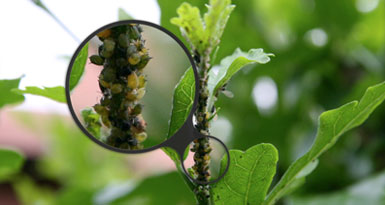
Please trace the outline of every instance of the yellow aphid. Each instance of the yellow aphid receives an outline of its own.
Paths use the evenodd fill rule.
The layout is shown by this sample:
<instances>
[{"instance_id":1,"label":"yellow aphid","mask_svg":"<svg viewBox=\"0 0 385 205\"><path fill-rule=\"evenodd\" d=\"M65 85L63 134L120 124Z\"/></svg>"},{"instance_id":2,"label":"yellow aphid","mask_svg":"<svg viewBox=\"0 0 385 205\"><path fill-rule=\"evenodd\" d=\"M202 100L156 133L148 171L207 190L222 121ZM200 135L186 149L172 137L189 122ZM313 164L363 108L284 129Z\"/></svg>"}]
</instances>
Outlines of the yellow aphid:
<instances>
[{"instance_id":1,"label":"yellow aphid","mask_svg":"<svg viewBox=\"0 0 385 205\"><path fill-rule=\"evenodd\" d=\"M109 29L107 29L97 34L98 37L101 38L108 38L111 34L111 30Z\"/></svg>"},{"instance_id":2,"label":"yellow aphid","mask_svg":"<svg viewBox=\"0 0 385 205\"><path fill-rule=\"evenodd\" d=\"M204 157L203 157L205 161L206 161L210 160L210 156L208 155L204 155Z\"/></svg>"},{"instance_id":3,"label":"yellow aphid","mask_svg":"<svg viewBox=\"0 0 385 205\"><path fill-rule=\"evenodd\" d=\"M149 51L145 48L142 48L141 52L144 54L145 54Z\"/></svg>"},{"instance_id":4,"label":"yellow aphid","mask_svg":"<svg viewBox=\"0 0 385 205\"><path fill-rule=\"evenodd\" d=\"M146 140L147 138L147 134L144 132L140 132L142 133L135 134L135 138L137 139L138 143L140 143Z\"/></svg>"},{"instance_id":5,"label":"yellow aphid","mask_svg":"<svg viewBox=\"0 0 385 205\"><path fill-rule=\"evenodd\" d=\"M103 80L99 80L99 82L102 86L106 88L110 88L110 84L107 82Z\"/></svg>"},{"instance_id":6,"label":"yellow aphid","mask_svg":"<svg viewBox=\"0 0 385 205\"><path fill-rule=\"evenodd\" d=\"M126 95L126 99L130 101L133 101L137 99L137 94L138 96L136 89L132 90L132 91L127 93Z\"/></svg>"},{"instance_id":7,"label":"yellow aphid","mask_svg":"<svg viewBox=\"0 0 385 205\"><path fill-rule=\"evenodd\" d=\"M140 75L142 76L139 76L139 86L137 87L141 88L145 87L145 86L147 82L147 80L146 80L144 75Z\"/></svg>"},{"instance_id":8,"label":"yellow aphid","mask_svg":"<svg viewBox=\"0 0 385 205\"><path fill-rule=\"evenodd\" d=\"M108 121L108 116L106 115L102 115L102 121L105 126L109 128L111 125L109 119Z\"/></svg>"},{"instance_id":9,"label":"yellow aphid","mask_svg":"<svg viewBox=\"0 0 385 205\"><path fill-rule=\"evenodd\" d=\"M136 89L137 88L139 84L139 80L136 74L137 73L132 72L134 73L130 73L132 74L128 75L127 80L127 86L132 89Z\"/></svg>"},{"instance_id":10,"label":"yellow aphid","mask_svg":"<svg viewBox=\"0 0 385 205\"><path fill-rule=\"evenodd\" d=\"M128 60L131 65L135 65L139 63L140 62L140 58L141 58L139 54L137 53L133 53L128 59Z\"/></svg>"},{"instance_id":11,"label":"yellow aphid","mask_svg":"<svg viewBox=\"0 0 385 205\"><path fill-rule=\"evenodd\" d=\"M142 99L145 94L146 90L145 92L145 88L140 88L139 90L138 88L137 100L138 100Z\"/></svg>"},{"instance_id":12,"label":"yellow aphid","mask_svg":"<svg viewBox=\"0 0 385 205\"><path fill-rule=\"evenodd\" d=\"M111 91L112 93L117 94L121 92L122 92L123 88L122 90L122 85L120 84L113 84L111 87Z\"/></svg>"}]
</instances>

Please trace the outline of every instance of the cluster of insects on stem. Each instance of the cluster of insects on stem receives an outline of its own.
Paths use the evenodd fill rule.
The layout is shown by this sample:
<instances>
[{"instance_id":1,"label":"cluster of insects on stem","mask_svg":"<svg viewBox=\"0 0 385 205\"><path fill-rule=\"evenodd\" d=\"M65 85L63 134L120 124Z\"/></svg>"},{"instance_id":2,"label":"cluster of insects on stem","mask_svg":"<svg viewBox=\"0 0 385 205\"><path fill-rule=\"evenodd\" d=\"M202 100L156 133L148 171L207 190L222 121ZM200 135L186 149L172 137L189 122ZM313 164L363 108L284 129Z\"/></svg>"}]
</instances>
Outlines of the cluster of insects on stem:
<instances>
[{"instance_id":1,"label":"cluster of insects on stem","mask_svg":"<svg viewBox=\"0 0 385 205\"><path fill-rule=\"evenodd\" d=\"M143 149L143 142L147 139L146 127L147 125L141 113L143 105L139 102L145 94L147 81L146 75L142 72L151 58L144 44L145 42L142 38L142 27L137 24L128 24L114 27L103 31L97 34L98 38L103 42L99 47L98 54L90 56L90 61L94 64L104 66L99 76L99 86L103 95L99 103L93 106L94 109L101 117L103 125L110 129L110 132L106 139L106 143L111 146L119 148L132 150Z\"/></svg>"}]
</instances>

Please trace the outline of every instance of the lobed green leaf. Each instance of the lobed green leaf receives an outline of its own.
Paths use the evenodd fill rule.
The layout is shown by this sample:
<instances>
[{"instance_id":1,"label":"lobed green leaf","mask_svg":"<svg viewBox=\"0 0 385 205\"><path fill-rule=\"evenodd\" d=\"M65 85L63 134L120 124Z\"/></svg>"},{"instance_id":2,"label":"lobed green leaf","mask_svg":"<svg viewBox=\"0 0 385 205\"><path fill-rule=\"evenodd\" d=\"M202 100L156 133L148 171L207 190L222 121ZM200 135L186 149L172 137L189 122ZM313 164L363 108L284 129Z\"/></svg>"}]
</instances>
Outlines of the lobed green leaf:
<instances>
[{"instance_id":1,"label":"lobed green leaf","mask_svg":"<svg viewBox=\"0 0 385 205\"><path fill-rule=\"evenodd\" d=\"M18 79L4 80L0 80L0 88L2 98L1 96L0 100L0 108L4 107L6 105L14 104L23 102L25 98L22 94L12 92L13 89L17 89L19 86L21 78L16 78Z\"/></svg>"},{"instance_id":2,"label":"lobed green leaf","mask_svg":"<svg viewBox=\"0 0 385 205\"><path fill-rule=\"evenodd\" d=\"M216 204L261 204L264 200L276 170L276 164L278 160L278 153L275 147L270 144L258 144L243 152L239 150L230 150L230 165L227 173L224 178L212 186L213 199ZM227 155L222 161L221 169L223 170L227 161Z\"/></svg>"},{"instance_id":3,"label":"lobed green leaf","mask_svg":"<svg viewBox=\"0 0 385 205\"><path fill-rule=\"evenodd\" d=\"M26 90L17 89L13 89L12 91L18 94L31 94L46 97L61 103L66 103L65 90L63 86L49 87L40 88L35 86L28 86L24 89Z\"/></svg>"},{"instance_id":4,"label":"lobed green leaf","mask_svg":"<svg viewBox=\"0 0 385 205\"><path fill-rule=\"evenodd\" d=\"M376 107L380 105L385 100L385 82L368 88L360 102L354 101L344 105L339 108L322 113L319 120L318 132L315 140L308 152L293 163L288 169L280 180L268 195L264 203L266 205L270 205L275 203L279 199L287 193L290 188L300 180L307 176L315 168L314 164L318 157L334 145L341 135L353 128L359 126L366 120Z\"/></svg>"}]
</instances>

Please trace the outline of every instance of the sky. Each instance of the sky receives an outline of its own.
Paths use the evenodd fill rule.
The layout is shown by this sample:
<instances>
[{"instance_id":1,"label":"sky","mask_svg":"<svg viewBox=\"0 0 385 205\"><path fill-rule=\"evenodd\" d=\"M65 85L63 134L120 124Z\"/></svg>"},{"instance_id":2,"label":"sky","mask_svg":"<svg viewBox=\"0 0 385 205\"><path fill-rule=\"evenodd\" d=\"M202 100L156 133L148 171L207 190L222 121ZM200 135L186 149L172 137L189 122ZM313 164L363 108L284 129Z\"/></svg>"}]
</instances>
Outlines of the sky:
<instances>
[{"instance_id":1,"label":"sky","mask_svg":"<svg viewBox=\"0 0 385 205\"><path fill-rule=\"evenodd\" d=\"M1 29L0 36L2 40L0 48L0 79L8 79L17 78L24 75L20 87L30 86L51 87L65 84L65 76L69 62L64 56L72 56L76 49L80 43L76 41L67 33L45 11L33 4L31 0L15 0L13 1L8 1L0 7L0 25ZM112 0L108 1L104 0L97 1L89 0L68 0L64 1L46 0L41 0L54 15L55 15L75 34L78 39L82 40L98 28L118 20L118 9L122 8L128 13L136 19L145 20L159 24L160 20L160 10L156 0ZM21 105L15 108L19 110L32 110L42 112L49 112L68 113L68 109L66 105L38 96L26 95L26 101Z\"/></svg>"}]
</instances>

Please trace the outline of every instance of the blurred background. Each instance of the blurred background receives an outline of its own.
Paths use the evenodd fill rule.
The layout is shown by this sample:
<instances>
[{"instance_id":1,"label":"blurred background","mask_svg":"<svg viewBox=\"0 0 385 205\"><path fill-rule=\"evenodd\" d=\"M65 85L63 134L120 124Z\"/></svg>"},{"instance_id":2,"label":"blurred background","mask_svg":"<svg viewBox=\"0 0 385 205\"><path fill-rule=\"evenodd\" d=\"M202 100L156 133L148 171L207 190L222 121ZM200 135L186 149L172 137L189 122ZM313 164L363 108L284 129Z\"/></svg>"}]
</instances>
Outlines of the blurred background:
<instances>
[{"instance_id":1,"label":"blurred background","mask_svg":"<svg viewBox=\"0 0 385 205\"><path fill-rule=\"evenodd\" d=\"M274 144L279 151L279 158L276 182L292 162L306 151L313 141L316 132L318 116L324 111L338 107L350 101L361 98L367 87L385 81L385 0L278 0L272 1L252 0L234 1L236 7L230 18L221 41L217 57L213 64L218 64L223 57L230 55L238 47L245 51L251 48L261 48L276 55L267 65L251 66L236 75L228 85L228 89L234 93L234 98L220 96L216 106L221 107L218 119L212 124L211 135L221 138L229 148L243 150L262 142ZM1 181L0 190L0 204L194 204L193 195L175 171L172 161L160 150L145 154L130 156L114 153L97 146L82 134L70 117L66 105L41 97L27 95L23 104L3 107L0 111L0 146L19 150L27 160L20 173ZM180 37L179 28L170 24L170 18L176 16L176 8L185 0L99 1L43 1L47 8L65 24L75 37L71 37L48 13L29 0L9 1L0 8L2 45L0 51L0 79L10 79L19 77L24 74L20 87L31 86L51 86L64 85L64 78L70 57L82 39L101 26L117 20L123 9L134 18L159 23ZM317 168L307 179L307 183L290 197L278 202L282 204L344 204L343 197L354 196L355 191L368 193L364 199L351 198L364 205L385 198L385 177L368 180L385 174L385 106L381 105L364 125L344 135L331 150L323 155ZM187 1L206 12L203 0Z\"/></svg>"}]
</instances>

